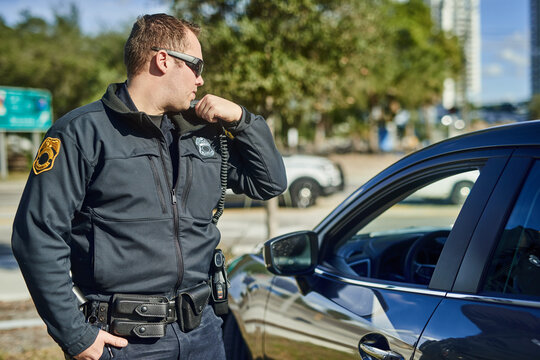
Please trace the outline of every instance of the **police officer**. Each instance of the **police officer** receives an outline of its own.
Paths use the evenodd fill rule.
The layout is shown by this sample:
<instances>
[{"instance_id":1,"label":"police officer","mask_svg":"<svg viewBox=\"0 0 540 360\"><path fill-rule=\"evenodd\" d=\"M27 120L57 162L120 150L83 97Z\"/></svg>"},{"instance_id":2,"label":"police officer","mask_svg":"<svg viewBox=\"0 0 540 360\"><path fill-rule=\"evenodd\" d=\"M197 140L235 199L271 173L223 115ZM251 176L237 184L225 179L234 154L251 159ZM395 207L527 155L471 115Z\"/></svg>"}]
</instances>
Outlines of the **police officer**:
<instances>
[{"instance_id":1,"label":"police officer","mask_svg":"<svg viewBox=\"0 0 540 360\"><path fill-rule=\"evenodd\" d=\"M190 110L198 88L203 85L203 61L197 26L165 14L139 16L123 49L128 81L109 86L102 99L72 111L58 120L47 133L35 159L14 223L12 247L38 311L46 324L49 333L69 357L77 359L119 358L126 359L223 359L224 355L219 318L209 305L208 274L213 252L221 238L213 216L222 192L221 160L226 158L227 187L257 199L269 199L284 191L286 183L283 161L275 146L272 136L263 118L228 100L207 94ZM73 288L74 284L88 301L80 310ZM223 146L223 132L229 134Z\"/></svg>"}]
</instances>

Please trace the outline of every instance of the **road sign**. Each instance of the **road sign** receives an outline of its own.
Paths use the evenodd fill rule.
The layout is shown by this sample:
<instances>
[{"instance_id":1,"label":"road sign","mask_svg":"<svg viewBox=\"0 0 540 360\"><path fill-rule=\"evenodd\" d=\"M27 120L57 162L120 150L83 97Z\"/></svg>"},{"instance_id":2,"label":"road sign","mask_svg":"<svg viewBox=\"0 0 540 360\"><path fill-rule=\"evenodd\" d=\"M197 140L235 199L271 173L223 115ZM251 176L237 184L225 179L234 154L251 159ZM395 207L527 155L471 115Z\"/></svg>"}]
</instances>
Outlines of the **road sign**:
<instances>
[{"instance_id":1,"label":"road sign","mask_svg":"<svg viewBox=\"0 0 540 360\"><path fill-rule=\"evenodd\" d=\"M49 91L40 89L34 89L10 87L0 87L0 130L17 132L26 131L45 131L52 125L52 112L51 95Z\"/></svg>"}]
</instances>

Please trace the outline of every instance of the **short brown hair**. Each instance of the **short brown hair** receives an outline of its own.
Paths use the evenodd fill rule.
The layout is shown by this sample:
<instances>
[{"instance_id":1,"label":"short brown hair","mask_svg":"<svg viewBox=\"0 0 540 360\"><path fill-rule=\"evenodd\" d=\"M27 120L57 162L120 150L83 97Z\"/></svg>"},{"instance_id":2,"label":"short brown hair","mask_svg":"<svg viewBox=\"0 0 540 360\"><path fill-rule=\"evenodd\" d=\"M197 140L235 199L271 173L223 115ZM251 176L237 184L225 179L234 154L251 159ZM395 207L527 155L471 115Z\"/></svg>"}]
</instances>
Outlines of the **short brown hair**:
<instances>
[{"instance_id":1,"label":"short brown hair","mask_svg":"<svg viewBox=\"0 0 540 360\"><path fill-rule=\"evenodd\" d=\"M183 51L186 45L185 41L187 32L190 29L197 37L200 31L199 25L162 13L158 14L139 16L133 26L124 48L124 62L126 66L128 77L136 75L142 71L145 65L152 55L152 46L179 51Z\"/></svg>"}]
</instances>

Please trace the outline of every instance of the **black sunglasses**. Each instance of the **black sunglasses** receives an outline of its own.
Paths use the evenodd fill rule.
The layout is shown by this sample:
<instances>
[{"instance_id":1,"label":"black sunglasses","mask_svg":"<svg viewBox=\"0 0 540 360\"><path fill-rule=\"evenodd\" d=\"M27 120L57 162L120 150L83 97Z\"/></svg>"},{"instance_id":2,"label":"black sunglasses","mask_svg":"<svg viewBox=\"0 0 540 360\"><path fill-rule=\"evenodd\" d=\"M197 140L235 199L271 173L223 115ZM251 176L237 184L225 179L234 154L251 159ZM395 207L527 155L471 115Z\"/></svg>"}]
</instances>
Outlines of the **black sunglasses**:
<instances>
[{"instance_id":1,"label":"black sunglasses","mask_svg":"<svg viewBox=\"0 0 540 360\"><path fill-rule=\"evenodd\" d=\"M173 57L181 60L194 72L197 77L201 76L203 70L204 64L203 60L199 58L186 54L170 50L157 47L152 47L152 50L157 51L163 50L169 55Z\"/></svg>"}]
</instances>

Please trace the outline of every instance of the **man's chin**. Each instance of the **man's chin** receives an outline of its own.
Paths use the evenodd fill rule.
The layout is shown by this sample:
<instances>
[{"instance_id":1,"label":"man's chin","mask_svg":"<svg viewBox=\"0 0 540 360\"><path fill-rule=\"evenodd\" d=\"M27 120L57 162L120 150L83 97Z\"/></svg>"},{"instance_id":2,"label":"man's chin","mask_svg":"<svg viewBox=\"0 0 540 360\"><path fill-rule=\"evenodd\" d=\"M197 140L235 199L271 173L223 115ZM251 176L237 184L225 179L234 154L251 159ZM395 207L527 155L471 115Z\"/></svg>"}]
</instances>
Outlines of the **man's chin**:
<instances>
[{"instance_id":1,"label":"man's chin","mask_svg":"<svg viewBox=\"0 0 540 360\"><path fill-rule=\"evenodd\" d=\"M175 106L173 109L172 107L166 112L173 113L177 113L185 111L189 109L191 104L192 103L186 103L188 104L183 104L180 106Z\"/></svg>"}]
</instances>

